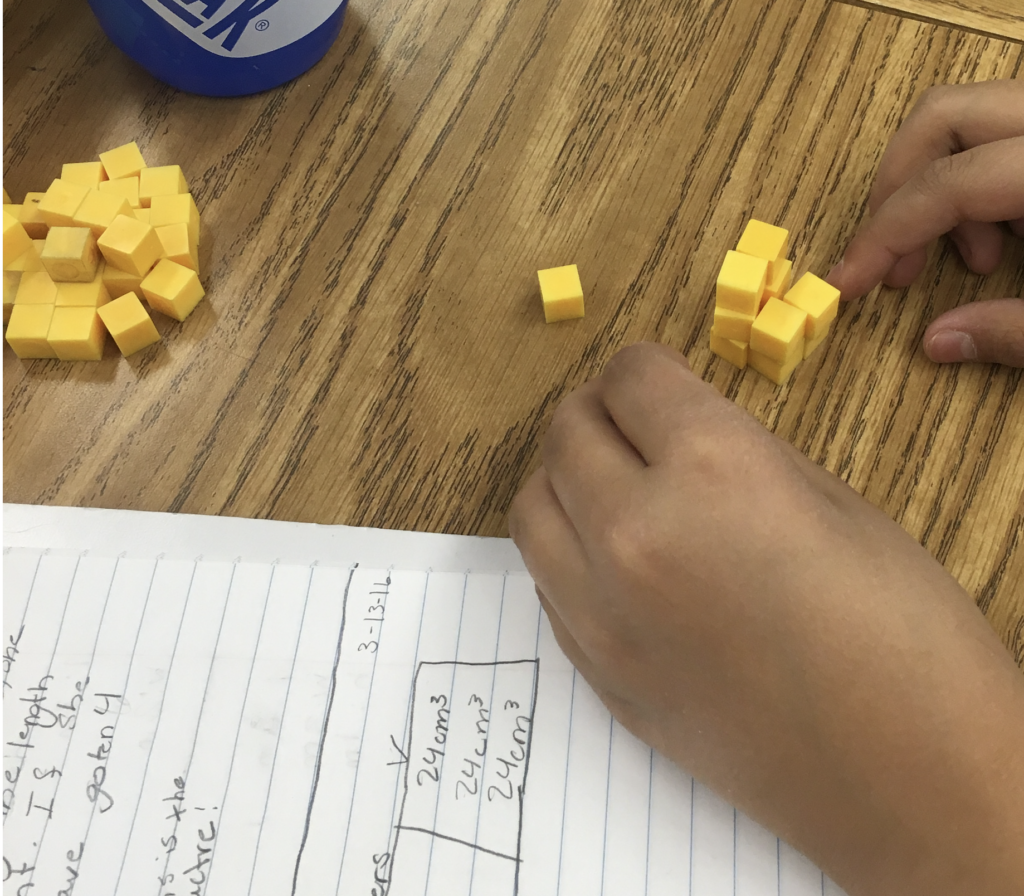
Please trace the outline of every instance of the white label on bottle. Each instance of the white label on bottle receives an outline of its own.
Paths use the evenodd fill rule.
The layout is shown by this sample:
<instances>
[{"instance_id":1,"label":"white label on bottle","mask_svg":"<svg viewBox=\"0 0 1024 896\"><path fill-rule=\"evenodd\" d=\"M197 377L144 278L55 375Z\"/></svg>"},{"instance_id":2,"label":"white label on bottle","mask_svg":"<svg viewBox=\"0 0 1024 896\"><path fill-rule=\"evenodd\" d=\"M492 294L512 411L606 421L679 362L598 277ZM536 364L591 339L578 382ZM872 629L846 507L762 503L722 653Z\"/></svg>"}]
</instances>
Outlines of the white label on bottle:
<instances>
[{"instance_id":1,"label":"white label on bottle","mask_svg":"<svg viewBox=\"0 0 1024 896\"><path fill-rule=\"evenodd\" d=\"M210 52L226 57L243 58L265 54L286 46L302 38L324 23L341 5L342 0L142 0L142 2L197 45Z\"/></svg>"}]
</instances>

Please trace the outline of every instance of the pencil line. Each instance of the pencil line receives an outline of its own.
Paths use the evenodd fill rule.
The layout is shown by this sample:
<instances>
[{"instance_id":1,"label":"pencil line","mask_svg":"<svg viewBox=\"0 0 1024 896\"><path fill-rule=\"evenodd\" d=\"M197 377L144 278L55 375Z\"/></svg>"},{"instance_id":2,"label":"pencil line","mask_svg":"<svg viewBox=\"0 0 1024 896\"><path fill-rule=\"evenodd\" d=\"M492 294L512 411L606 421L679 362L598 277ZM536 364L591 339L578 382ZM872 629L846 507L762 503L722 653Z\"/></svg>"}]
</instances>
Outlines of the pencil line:
<instances>
[{"instance_id":1,"label":"pencil line","mask_svg":"<svg viewBox=\"0 0 1024 896\"><path fill-rule=\"evenodd\" d=\"M310 565L302 612L299 621L294 650L281 712L281 720L277 733L267 789L254 855L258 857L277 766L277 759L282 735L286 718L292 683L294 679L296 662L302 641L302 637L315 567ZM250 879L247 890L247 894L251 894L256 867L255 859L250 874Z\"/></svg>"},{"instance_id":2,"label":"pencil line","mask_svg":"<svg viewBox=\"0 0 1024 896\"><path fill-rule=\"evenodd\" d=\"M497 857L505 859L518 864L520 860L517 857L496 851L465 840L439 833L439 832L424 828L412 826L399 826L400 830L420 832L439 839L460 844L469 847L475 851L482 852Z\"/></svg>"},{"instance_id":3,"label":"pencil line","mask_svg":"<svg viewBox=\"0 0 1024 896\"><path fill-rule=\"evenodd\" d=\"M342 596L341 623L336 646L318 744L302 836L297 853L291 891L292 896L296 894L302 857L307 843L316 796L319 783L325 745L336 691L338 670L340 663L340 657L344 635L346 614L349 592L357 564L350 568Z\"/></svg>"}]
</instances>

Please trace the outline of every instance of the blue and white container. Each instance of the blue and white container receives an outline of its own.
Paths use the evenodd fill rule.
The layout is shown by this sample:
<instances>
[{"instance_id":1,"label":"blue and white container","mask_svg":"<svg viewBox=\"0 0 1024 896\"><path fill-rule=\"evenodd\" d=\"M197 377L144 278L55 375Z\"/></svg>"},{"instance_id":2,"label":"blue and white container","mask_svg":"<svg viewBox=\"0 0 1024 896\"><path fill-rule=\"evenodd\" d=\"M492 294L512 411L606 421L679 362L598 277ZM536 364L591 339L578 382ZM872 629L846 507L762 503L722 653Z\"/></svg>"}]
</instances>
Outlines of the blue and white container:
<instances>
[{"instance_id":1,"label":"blue and white container","mask_svg":"<svg viewBox=\"0 0 1024 896\"><path fill-rule=\"evenodd\" d=\"M347 0L88 0L104 31L116 46L160 80L185 91L212 96L231 96L249 94L275 87L301 74L322 58L339 34Z\"/></svg>"}]
</instances>

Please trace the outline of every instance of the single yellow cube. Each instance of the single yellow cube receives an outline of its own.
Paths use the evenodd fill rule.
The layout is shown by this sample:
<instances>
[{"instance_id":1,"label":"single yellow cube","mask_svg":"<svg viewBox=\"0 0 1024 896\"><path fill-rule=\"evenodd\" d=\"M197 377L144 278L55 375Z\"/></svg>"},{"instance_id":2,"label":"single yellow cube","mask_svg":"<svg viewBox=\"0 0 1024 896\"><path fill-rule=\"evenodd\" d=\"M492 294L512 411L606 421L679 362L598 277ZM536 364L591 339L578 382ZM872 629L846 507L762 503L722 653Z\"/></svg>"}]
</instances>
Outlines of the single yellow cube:
<instances>
[{"instance_id":1,"label":"single yellow cube","mask_svg":"<svg viewBox=\"0 0 1024 896\"><path fill-rule=\"evenodd\" d=\"M44 271L37 272L23 272L15 299L15 305L55 305L57 290L57 286L48 273Z\"/></svg>"},{"instance_id":2,"label":"single yellow cube","mask_svg":"<svg viewBox=\"0 0 1024 896\"><path fill-rule=\"evenodd\" d=\"M3 214L3 262L5 269L32 248L32 241L17 217L10 214L5 210Z\"/></svg>"},{"instance_id":3,"label":"single yellow cube","mask_svg":"<svg viewBox=\"0 0 1024 896\"><path fill-rule=\"evenodd\" d=\"M761 305L762 308L769 298L782 298L789 289L792 283L793 262L788 259L781 259L770 265L769 278L762 296Z\"/></svg>"},{"instance_id":4,"label":"single yellow cube","mask_svg":"<svg viewBox=\"0 0 1024 896\"><path fill-rule=\"evenodd\" d=\"M781 364L785 364L793 358L802 359L804 346L807 315L802 311L777 299L769 299L764 308L758 315L752 327L750 345L751 351L759 353Z\"/></svg>"},{"instance_id":5,"label":"single yellow cube","mask_svg":"<svg viewBox=\"0 0 1024 896\"><path fill-rule=\"evenodd\" d=\"M768 261L730 250L727 253L716 283L716 305L721 308L752 317L757 314L761 297L767 281Z\"/></svg>"},{"instance_id":6,"label":"single yellow cube","mask_svg":"<svg viewBox=\"0 0 1024 896\"><path fill-rule=\"evenodd\" d=\"M87 196L89 188L83 185L66 182L60 179L55 179L38 204L39 214L48 226L73 226L74 216L78 208Z\"/></svg>"},{"instance_id":7,"label":"single yellow cube","mask_svg":"<svg viewBox=\"0 0 1024 896\"><path fill-rule=\"evenodd\" d=\"M11 311L14 305L16 293L20 284L22 273L17 271L5 271L3 273L3 320L5 324L9 319Z\"/></svg>"},{"instance_id":8,"label":"single yellow cube","mask_svg":"<svg viewBox=\"0 0 1024 896\"><path fill-rule=\"evenodd\" d=\"M133 293L128 293L97 309L104 325L111 335L123 355L128 356L159 341L160 335L141 302Z\"/></svg>"},{"instance_id":9,"label":"single yellow cube","mask_svg":"<svg viewBox=\"0 0 1024 896\"><path fill-rule=\"evenodd\" d=\"M180 166L170 165L142 169L140 176L139 194L141 207L149 207L154 196L184 194L190 192L187 183Z\"/></svg>"},{"instance_id":10,"label":"single yellow cube","mask_svg":"<svg viewBox=\"0 0 1024 896\"><path fill-rule=\"evenodd\" d=\"M200 217L198 209L191 193L155 196L151 197L150 214L150 222L153 227L159 227L179 223L188 224L190 241L197 246L201 243L200 232Z\"/></svg>"},{"instance_id":11,"label":"single yellow cube","mask_svg":"<svg viewBox=\"0 0 1024 896\"><path fill-rule=\"evenodd\" d=\"M105 181L99 185L99 192L127 201L134 210L140 206L139 185L139 180L138 176L129 177Z\"/></svg>"},{"instance_id":12,"label":"single yellow cube","mask_svg":"<svg viewBox=\"0 0 1024 896\"><path fill-rule=\"evenodd\" d=\"M51 359L57 356L46 340L55 308L53 304L41 305L15 304L11 312L5 336L8 343L19 358L26 359Z\"/></svg>"},{"instance_id":13,"label":"single yellow cube","mask_svg":"<svg viewBox=\"0 0 1024 896\"><path fill-rule=\"evenodd\" d=\"M13 262L5 267L6 270L22 272L37 272L45 270L40 257L45 242L44 240L32 240L32 247Z\"/></svg>"},{"instance_id":14,"label":"single yellow cube","mask_svg":"<svg viewBox=\"0 0 1024 896\"><path fill-rule=\"evenodd\" d=\"M109 178L100 161L79 163L65 163L62 167L61 180L66 182L80 184L95 189L103 182Z\"/></svg>"},{"instance_id":15,"label":"single yellow cube","mask_svg":"<svg viewBox=\"0 0 1024 896\"><path fill-rule=\"evenodd\" d=\"M102 274L98 272L94 280L88 283L58 283L55 303L57 307L82 307L97 308L108 303L111 299L109 292L102 279Z\"/></svg>"},{"instance_id":16,"label":"single yellow cube","mask_svg":"<svg viewBox=\"0 0 1024 896\"><path fill-rule=\"evenodd\" d=\"M20 204L4 203L3 208L4 213L8 214L20 223L20 216L22 207Z\"/></svg>"},{"instance_id":17,"label":"single yellow cube","mask_svg":"<svg viewBox=\"0 0 1024 896\"><path fill-rule=\"evenodd\" d=\"M132 210L134 217L138 220L151 225L151 210L147 207L140 207Z\"/></svg>"},{"instance_id":18,"label":"single yellow cube","mask_svg":"<svg viewBox=\"0 0 1024 896\"><path fill-rule=\"evenodd\" d=\"M97 273L100 258L96 238L88 227L52 227L45 241L43 251L40 257L44 267L55 282L91 282Z\"/></svg>"},{"instance_id":19,"label":"single yellow cube","mask_svg":"<svg viewBox=\"0 0 1024 896\"><path fill-rule=\"evenodd\" d=\"M134 212L128 200L115 194L104 193L97 189L91 189L77 210L74 216L74 226L89 227L97 240L119 214L129 217L134 217Z\"/></svg>"},{"instance_id":20,"label":"single yellow cube","mask_svg":"<svg viewBox=\"0 0 1024 896\"><path fill-rule=\"evenodd\" d=\"M26 231L33 240L45 239L49 226L43 218L39 208L40 202L46 193L34 192L26 193L25 200L21 207L19 219Z\"/></svg>"},{"instance_id":21,"label":"single yellow cube","mask_svg":"<svg viewBox=\"0 0 1024 896\"><path fill-rule=\"evenodd\" d=\"M584 317L584 297L577 266L572 265L538 271L538 276L545 319L549 323Z\"/></svg>"},{"instance_id":22,"label":"single yellow cube","mask_svg":"<svg viewBox=\"0 0 1024 896\"><path fill-rule=\"evenodd\" d=\"M764 376L780 386L785 384L802 359L802 356L796 357L784 363L781 363L758 352L751 350L748 353L748 364Z\"/></svg>"},{"instance_id":23,"label":"single yellow cube","mask_svg":"<svg viewBox=\"0 0 1024 896\"><path fill-rule=\"evenodd\" d=\"M106 340L106 330L95 307L59 307L55 308L48 333L47 339L57 358L64 361L98 361L102 359Z\"/></svg>"},{"instance_id":24,"label":"single yellow cube","mask_svg":"<svg viewBox=\"0 0 1024 896\"><path fill-rule=\"evenodd\" d=\"M810 273L805 273L784 296L784 302L806 313L807 317L806 332L807 339L814 340L827 330L828 325L837 317L840 291L823 280Z\"/></svg>"},{"instance_id":25,"label":"single yellow cube","mask_svg":"<svg viewBox=\"0 0 1024 896\"><path fill-rule=\"evenodd\" d=\"M826 325L823 331L817 337L812 340L806 340L804 350L803 356L805 360L810 357L813 353L827 338L830 331L830 326Z\"/></svg>"},{"instance_id":26,"label":"single yellow cube","mask_svg":"<svg viewBox=\"0 0 1024 896\"><path fill-rule=\"evenodd\" d=\"M128 216L118 215L96 243L109 265L140 277L144 277L162 255L162 245L153 227Z\"/></svg>"},{"instance_id":27,"label":"single yellow cube","mask_svg":"<svg viewBox=\"0 0 1024 896\"><path fill-rule=\"evenodd\" d=\"M710 340L710 349L717 355L742 370L748 365L748 343L719 336L712 332Z\"/></svg>"},{"instance_id":28,"label":"single yellow cube","mask_svg":"<svg viewBox=\"0 0 1024 896\"><path fill-rule=\"evenodd\" d=\"M195 271L165 258L159 261L153 269L142 282L141 288L151 308L179 321L184 321L204 296L205 292Z\"/></svg>"},{"instance_id":29,"label":"single yellow cube","mask_svg":"<svg viewBox=\"0 0 1024 896\"><path fill-rule=\"evenodd\" d=\"M751 256L760 258L772 263L783 259L787 253L789 244L789 234L788 230L753 219L748 222L737 246L737 251ZM774 280L774 273L770 266L769 278Z\"/></svg>"},{"instance_id":30,"label":"single yellow cube","mask_svg":"<svg viewBox=\"0 0 1024 896\"><path fill-rule=\"evenodd\" d=\"M163 257L199 273L198 258L198 248L190 239L187 224L181 223L157 227L155 229L163 247Z\"/></svg>"},{"instance_id":31,"label":"single yellow cube","mask_svg":"<svg viewBox=\"0 0 1024 896\"><path fill-rule=\"evenodd\" d=\"M134 293L139 299L143 298L141 287L142 277L119 269L107 263L101 276L102 281L112 300L130 292Z\"/></svg>"},{"instance_id":32,"label":"single yellow cube","mask_svg":"<svg viewBox=\"0 0 1024 896\"><path fill-rule=\"evenodd\" d=\"M138 176L146 164L135 141L99 154L99 158L109 179L114 180L130 177Z\"/></svg>"},{"instance_id":33,"label":"single yellow cube","mask_svg":"<svg viewBox=\"0 0 1024 896\"><path fill-rule=\"evenodd\" d=\"M714 321L711 333L727 340L732 340L744 343L749 343L754 317L742 314L725 309L716 307L714 313Z\"/></svg>"}]
</instances>

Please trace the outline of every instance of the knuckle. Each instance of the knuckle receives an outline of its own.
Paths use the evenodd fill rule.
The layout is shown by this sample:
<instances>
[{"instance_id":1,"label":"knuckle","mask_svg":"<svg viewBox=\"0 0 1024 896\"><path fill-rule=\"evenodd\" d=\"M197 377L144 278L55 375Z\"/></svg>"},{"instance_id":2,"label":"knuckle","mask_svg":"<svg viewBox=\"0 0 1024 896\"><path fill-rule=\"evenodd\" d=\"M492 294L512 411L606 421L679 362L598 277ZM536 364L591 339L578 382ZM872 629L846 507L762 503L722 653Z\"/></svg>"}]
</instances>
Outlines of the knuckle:
<instances>
[{"instance_id":1,"label":"knuckle","mask_svg":"<svg viewBox=\"0 0 1024 896\"><path fill-rule=\"evenodd\" d=\"M917 115L942 116L957 92L956 85L941 84L930 86L921 94L913 110Z\"/></svg>"},{"instance_id":2,"label":"knuckle","mask_svg":"<svg viewBox=\"0 0 1024 896\"><path fill-rule=\"evenodd\" d=\"M571 439L580 410L580 397L577 391L565 398L556 408L552 415L551 421L542 444L542 459L545 463L560 456L567 450L567 446Z\"/></svg>"},{"instance_id":3,"label":"knuckle","mask_svg":"<svg viewBox=\"0 0 1024 896\"><path fill-rule=\"evenodd\" d=\"M607 522L604 527L602 540L613 565L620 573L635 578L658 568L661 564L661 548L658 535L654 528L648 515L627 510Z\"/></svg>"},{"instance_id":4,"label":"knuckle","mask_svg":"<svg viewBox=\"0 0 1024 896\"><path fill-rule=\"evenodd\" d=\"M644 377L652 367L660 353L659 347L652 343L637 343L626 347L617 352L606 365L604 374L614 377Z\"/></svg>"},{"instance_id":5,"label":"knuckle","mask_svg":"<svg viewBox=\"0 0 1024 896\"><path fill-rule=\"evenodd\" d=\"M970 176L970 170L973 164L973 157L968 153L944 156L930 163L921 175L920 182L922 190L929 194L945 199L952 199L964 179Z\"/></svg>"}]
</instances>

